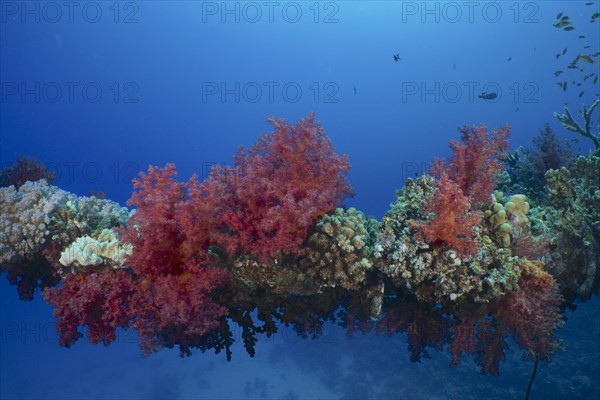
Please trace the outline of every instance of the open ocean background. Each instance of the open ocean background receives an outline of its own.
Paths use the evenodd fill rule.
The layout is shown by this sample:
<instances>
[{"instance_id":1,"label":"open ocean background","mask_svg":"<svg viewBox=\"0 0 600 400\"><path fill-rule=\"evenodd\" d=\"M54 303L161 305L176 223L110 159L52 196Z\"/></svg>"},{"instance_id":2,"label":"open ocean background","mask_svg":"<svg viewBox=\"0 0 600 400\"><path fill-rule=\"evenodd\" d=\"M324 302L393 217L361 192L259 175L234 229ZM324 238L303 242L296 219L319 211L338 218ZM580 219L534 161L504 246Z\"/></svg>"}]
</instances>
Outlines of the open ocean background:
<instances>
[{"instance_id":1,"label":"open ocean background","mask_svg":"<svg viewBox=\"0 0 600 400\"><path fill-rule=\"evenodd\" d=\"M552 116L567 103L573 112L597 99L598 87L589 80L580 87L561 91L553 72L562 69L587 45L597 52L600 46L599 23L589 23L590 14L600 11L600 1L588 6L585 1L407 2L394 1L198 2L188 1L78 2L69 7L62 2L0 2L0 161L2 169L15 162L19 154L31 155L60 173L55 185L81 196L92 190L104 191L109 199L125 204L132 191L131 179L150 165L176 164L182 181L195 173L205 177L213 163L231 163L238 145L249 146L271 127L264 121L272 115L294 122L314 111L339 153L347 153L353 168L348 176L357 195L344 203L380 219L406 179L424 172L433 158L449 156L448 140L459 138L457 126L485 123L490 129L508 122L512 127L511 149L526 145L546 122L562 138L574 138ZM330 324L318 340L300 339L285 326L272 338L259 340L254 359L236 342L231 363L221 354L195 352L190 358L179 358L179 351L166 349L143 359L134 332L123 332L112 346L91 345L82 339L71 349L59 348L51 309L38 294L32 302L20 302L16 290L2 277L0 284L0 399L273 398L277 399L332 398L449 399L522 398L532 366L512 344L497 377L481 376L475 363L466 357L458 367L450 368L450 354L431 350L431 359L410 363L405 334L389 338L358 334L347 340L344 329ZM567 313L568 320L560 332L566 351L557 353L550 363L540 363L531 398L600 399L600 299L596 296ZM559 11L569 15L578 29L567 33L552 26ZM477 97L484 91L498 92L497 100L485 101ZM582 140L580 153L586 154L590 147ZM556 58L566 48L566 56Z\"/></svg>"}]
</instances>

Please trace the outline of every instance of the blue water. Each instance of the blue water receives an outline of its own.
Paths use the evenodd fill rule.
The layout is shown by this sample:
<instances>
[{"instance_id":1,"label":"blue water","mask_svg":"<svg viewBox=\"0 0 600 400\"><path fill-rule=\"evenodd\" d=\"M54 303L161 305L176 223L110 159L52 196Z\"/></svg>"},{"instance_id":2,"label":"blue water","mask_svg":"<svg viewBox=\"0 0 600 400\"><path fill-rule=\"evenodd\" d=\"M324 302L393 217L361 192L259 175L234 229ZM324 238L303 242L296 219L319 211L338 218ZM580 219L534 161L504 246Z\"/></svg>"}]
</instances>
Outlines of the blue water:
<instances>
[{"instance_id":1,"label":"blue water","mask_svg":"<svg viewBox=\"0 0 600 400\"><path fill-rule=\"evenodd\" d=\"M590 81L562 92L553 71L562 70L587 44L596 52L600 46L599 23L589 23L590 14L600 11L599 1L588 7L584 1L490 2L273 2L170 2L80 2L71 9L62 3L1 1L0 39L1 109L0 126L0 163L6 168L21 154L31 155L60 173L55 185L82 196L95 189L124 205L132 191L130 179L149 166L175 162L182 180L196 173L203 177L214 163L231 163L238 145L251 146L259 135L271 129L265 121L271 115L294 122L314 111L339 153L347 153L353 168L348 176L357 195L344 202L380 219L407 178L423 172L433 158L449 156L448 140L458 138L457 126L483 123L493 128L507 122L512 126L511 148L526 145L546 122L562 138L572 138L552 116L568 102L573 111L594 101L600 89ZM58 347L51 309L38 295L32 302L20 302L14 287L0 280L0 398L228 398L521 398L532 367L512 345L498 377L480 376L478 367L468 359L451 370L449 354L431 350L431 358L412 364L403 334L390 338L358 334L349 340L342 329L331 324L319 340L302 340L285 326L272 338L258 341L255 358L250 358L237 340L231 363L221 354L195 352L192 357L180 359L178 351L166 349L142 359L135 334L126 332L110 347L92 346L81 339L71 350ZM541 362L532 392L536 398L591 398L600 396L600 304L597 295L568 314L568 320L561 333L566 351L557 353L550 364ZM552 26L561 11L573 18L578 29L568 33ZM498 92L497 100L485 101L476 97L486 90ZM587 153L590 144L581 141L581 153ZM567 47L566 56L555 59Z\"/></svg>"}]
</instances>

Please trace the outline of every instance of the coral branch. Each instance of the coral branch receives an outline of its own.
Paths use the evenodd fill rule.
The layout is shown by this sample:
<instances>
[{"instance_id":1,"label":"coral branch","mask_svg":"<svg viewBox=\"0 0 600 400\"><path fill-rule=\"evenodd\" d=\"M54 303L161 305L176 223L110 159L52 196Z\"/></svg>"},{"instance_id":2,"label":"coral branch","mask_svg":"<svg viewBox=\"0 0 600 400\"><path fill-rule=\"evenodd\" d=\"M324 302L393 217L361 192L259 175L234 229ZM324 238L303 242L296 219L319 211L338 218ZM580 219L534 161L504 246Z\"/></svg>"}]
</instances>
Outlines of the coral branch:
<instances>
[{"instance_id":1,"label":"coral branch","mask_svg":"<svg viewBox=\"0 0 600 400\"><path fill-rule=\"evenodd\" d=\"M564 114L559 114L554 111L554 116L562 124L565 129L579 134L584 137L589 138L593 143L596 149L600 149L600 124L598 127L598 133L594 134L591 128L591 116L595 109L600 103L600 99L594 102L588 109L584 104L580 113L583 117L584 124L583 128L574 120L567 107L564 108Z\"/></svg>"}]
</instances>

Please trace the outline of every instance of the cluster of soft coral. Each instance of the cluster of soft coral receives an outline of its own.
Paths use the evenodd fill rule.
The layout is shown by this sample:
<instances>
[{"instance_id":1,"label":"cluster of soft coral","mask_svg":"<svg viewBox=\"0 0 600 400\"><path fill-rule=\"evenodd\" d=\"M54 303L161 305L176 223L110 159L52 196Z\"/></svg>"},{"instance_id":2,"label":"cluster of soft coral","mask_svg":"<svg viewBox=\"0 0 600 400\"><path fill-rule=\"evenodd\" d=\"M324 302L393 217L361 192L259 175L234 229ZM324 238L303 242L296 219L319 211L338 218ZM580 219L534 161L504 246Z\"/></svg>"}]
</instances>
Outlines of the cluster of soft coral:
<instances>
[{"instance_id":1,"label":"cluster of soft coral","mask_svg":"<svg viewBox=\"0 0 600 400\"><path fill-rule=\"evenodd\" d=\"M0 186L5 187L13 185L17 189L27 181L34 182L44 178L50 185L57 177L56 172L48 169L47 166L31 157L20 155L16 163L5 169L0 172Z\"/></svg>"},{"instance_id":2,"label":"cluster of soft coral","mask_svg":"<svg viewBox=\"0 0 600 400\"><path fill-rule=\"evenodd\" d=\"M303 256L309 232L328 249L328 240L346 245L351 237L360 250L362 236L369 237L369 251L361 252L360 280L375 296L361 296L361 302L373 301L366 317L381 316L385 278L398 288L402 283L419 302L417 316L406 322L389 310L383 313L380 333L408 329L415 358L424 346L441 347L449 338L443 335L427 336L427 332L455 327L451 348L456 362L462 353L476 353L486 372L494 372L505 348L504 333L512 333L522 347L539 358L547 358L555 347L551 335L560 322L558 291L551 276L543 271L541 263L522 259L518 290L485 297L474 316L460 310L471 305L456 287L464 277L478 293L488 290L480 285L505 286L507 266L486 249L496 246L483 238L482 208L488 206L507 150L509 131L507 126L489 133L484 126L461 128L462 141L450 143L454 153L448 163L436 160L431 174L406 187L423 186L414 209L408 204L398 205L392 214L402 214L403 218L389 218L367 235L355 235L348 218L340 218L339 229L326 228L327 217L351 191L345 175L350 168L346 157L338 155L312 114L292 126L282 120L270 120L275 130L261 137L255 147L239 150L233 167L216 167L204 182L193 177L185 183L177 181L175 166L152 167L133 182L135 191L129 203L137 209L126 226L118 231L120 240L134 246L125 267L84 269L65 275L60 288L44 290L45 297L55 308L62 345L70 346L81 336L80 328L87 325L90 342L107 344L115 340L118 327L138 330L145 352L178 343L183 353L212 335L222 335L227 314L235 317L239 311L238 289L254 290L235 281L235 267L256 266L255 271L289 270L302 283L310 279L310 252ZM444 293L444 309L453 321L429 320L427 300L440 297L418 295L434 285L454 292ZM407 250L411 244L397 241L396 231L409 232L413 229L418 235L404 235L421 242L414 252L423 262ZM317 273L333 278L322 287L350 289L337 281L342 267ZM421 283L409 269L431 269ZM500 255L515 264L519 255L506 250ZM259 273L239 274L260 283ZM287 263L291 257L299 268L291 269ZM323 234L313 235L320 222ZM324 269L335 263L321 263ZM492 350L480 350L483 344ZM351 213L340 209L337 214Z\"/></svg>"},{"instance_id":3,"label":"cluster of soft coral","mask_svg":"<svg viewBox=\"0 0 600 400\"><path fill-rule=\"evenodd\" d=\"M224 263L242 254L249 254L265 262L282 254L301 252L301 245L309 230L321 216L335 209L351 191L345 175L350 168L346 157L338 155L312 114L292 126L281 120L272 120L275 130L261 137L251 150L241 149L235 159L235 167L215 168L207 179L200 183L195 176L186 183L177 182L174 164L169 164L164 168L151 167L134 182L135 191L128 204L137 207L126 228L120 230L120 239L133 245L133 252L127 259L125 269L84 272L66 278L61 287L44 292L46 299L56 307L62 344L71 345L79 336L78 327L87 325L91 341L109 342L115 339L114 330L118 327L129 327L138 330L145 352L160 348L164 337L177 338L184 352L188 350L184 345L192 340L192 336L205 334L217 329L227 309L215 301L213 293L230 280L230 272ZM109 301L115 288L120 288L121 303L113 307Z\"/></svg>"},{"instance_id":4,"label":"cluster of soft coral","mask_svg":"<svg viewBox=\"0 0 600 400\"><path fill-rule=\"evenodd\" d=\"M241 148L235 158L234 167L215 168L199 190L194 191L195 204L206 202L210 205L212 221L212 238L232 255L242 252L251 254L264 262L283 253L300 253L302 244L309 230L320 217L333 210L352 192L345 175L351 168L346 156L338 156L319 123L314 122L314 114L310 115L293 126L281 119L269 119L274 127L273 131L260 137L257 143L250 149Z\"/></svg>"},{"instance_id":5,"label":"cluster of soft coral","mask_svg":"<svg viewBox=\"0 0 600 400\"><path fill-rule=\"evenodd\" d=\"M436 179L436 191L432 201L425 206L422 213L428 220L422 221L414 221L413 223L429 243L445 243L463 255L473 255L477 249L473 228L480 224L482 215L480 207L489 203L493 191L496 186L496 175L504 169L502 161L505 157L509 145L510 127L506 125L490 134L485 126L461 127L461 141L450 141L453 152L448 164L439 159L434 162L431 173Z\"/></svg>"}]
</instances>

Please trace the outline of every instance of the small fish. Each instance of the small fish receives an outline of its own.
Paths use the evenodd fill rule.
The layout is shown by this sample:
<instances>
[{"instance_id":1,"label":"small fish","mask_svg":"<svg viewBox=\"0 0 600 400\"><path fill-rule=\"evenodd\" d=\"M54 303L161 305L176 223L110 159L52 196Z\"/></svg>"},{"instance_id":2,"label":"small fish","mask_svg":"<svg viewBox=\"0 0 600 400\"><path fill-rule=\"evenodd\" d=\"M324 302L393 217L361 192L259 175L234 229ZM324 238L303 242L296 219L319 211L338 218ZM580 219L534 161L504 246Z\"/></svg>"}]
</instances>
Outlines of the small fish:
<instances>
[{"instance_id":1,"label":"small fish","mask_svg":"<svg viewBox=\"0 0 600 400\"><path fill-rule=\"evenodd\" d=\"M580 98L583 96L585 91L581 91L578 96Z\"/></svg>"},{"instance_id":2,"label":"small fish","mask_svg":"<svg viewBox=\"0 0 600 400\"><path fill-rule=\"evenodd\" d=\"M562 30L567 31L571 31L575 30L575 27L571 26L567 26Z\"/></svg>"},{"instance_id":3,"label":"small fish","mask_svg":"<svg viewBox=\"0 0 600 400\"><path fill-rule=\"evenodd\" d=\"M578 37L579 39L583 39L587 37L584 35L579 35Z\"/></svg>"},{"instance_id":4,"label":"small fish","mask_svg":"<svg viewBox=\"0 0 600 400\"><path fill-rule=\"evenodd\" d=\"M456 69L456 65L455 62L453 65L453 69Z\"/></svg>"},{"instance_id":5,"label":"small fish","mask_svg":"<svg viewBox=\"0 0 600 400\"><path fill-rule=\"evenodd\" d=\"M519 108L517 108L513 111L518 112L519 110Z\"/></svg>"},{"instance_id":6,"label":"small fish","mask_svg":"<svg viewBox=\"0 0 600 400\"><path fill-rule=\"evenodd\" d=\"M555 77L557 77L563 73L564 73L562 70L558 70L554 72Z\"/></svg>"},{"instance_id":7,"label":"small fish","mask_svg":"<svg viewBox=\"0 0 600 400\"><path fill-rule=\"evenodd\" d=\"M590 56L586 55L580 55L579 54L578 59L590 64L594 64L594 61Z\"/></svg>"},{"instance_id":8,"label":"small fish","mask_svg":"<svg viewBox=\"0 0 600 400\"><path fill-rule=\"evenodd\" d=\"M587 49L591 47L590 45L586 45L585 47L584 45L584 49Z\"/></svg>"},{"instance_id":9,"label":"small fish","mask_svg":"<svg viewBox=\"0 0 600 400\"><path fill-rule=\"evenodd\" d=\"M588 2L584 4L587 6L589 6L594 4L594 2Z\"/></svg>"},{"instance_id":10,"label":"small fish","mask_svg":"<svg viewBox=\"0 0 600 400\"><path fill-rule=\"evenodd\" d=\"M572 24L571 23L569 20L562 21L562 20L557 23L553 25L554 27L559 29L562 28L566 27Z\"/></svg>"},{"instance_id":11,"label":"small fish","mask_svg":"<svg viewBox=\"0 0 600 400\"><path fill-rule=\"evenodd\" d=\"M590 75L585 75L583 78L584 83L586 81L587 81L588 78L590 78Z\"/></svg>"},{"instance_id":12,"label":"small fish","mask_svg":"<svg viewBox=\"0 0 600 400\"><path fill-rule=\"evenodd\" d=\"M600 52L597 52L593 54L592 53L592 57L598 57L600 54Z\"/></svg>"},{"instance_id":13,"label":"small fish","mask_svg":"<svg viewBox=\"0 0 600 400\"><path fill-rule=\"evenodd\" d=\"M574 64L572 63L568 65L567 68L570 69L577 69L577 66Z\"/></svg>"},{"instance_id":14,"label":"small fish","mask_svg":"<svg viewBox=\"0 0 600 400\"><path fill-rule=\"evenodd\" d=\"M599 79L598 80L598 76L597 75L594 79L593 83L596 84L597 84Z\"/></svg>"},{"instance_id":15,"label":"small fish","mask_svg":"<svg viewBox=\"0 0 600 400\"><path fill-rule=\"evenodd\" d=\"M397 53L393 55L393 58L395 62L399 62L397 61L402 60L399 55L399 53Z\"/></svg>"},{"instance_id":16,"label":"small fish","mask_svg":"<svg viewBox=\"0 0 600 400\"><path fill-rule=\"evenodd\" d=\"M507 60L509 63L512 59L512 57L509 57Z\"/></svg>"},{"instance_id":17,"label":"small fish","mask_svg":"<svg viewBox=\"0 0 600 400\"><path fill-rule=\"evenodd\" d=\"M353 85L353 91L355 95L357 94L357 90L355 85Z\"/></svg>"},{"instance_id":18,"label":"small fish","mask_svg":"<svg viewBox=\"0 0 600 400\"><path fill-rule=\"evenodd\" d=\"M567 51L567 48L566 48L562 51L562 55L565 55Z\"/></svg>"},{"instance_id":19,"label":"small fish","mask_svg":"<svg viewBox=\"0 0 600 400\"><path fill-rule=\"evenodd\" d=\"M569 17L565 15L566 16L564 16L559 20L564 21L569 20Z\"/></svg>"},{"instance_id":20,"label":"small fish","mask_svg":"<svg viewBox=\"0 0 600 400\"><path fill-rule=\"evenodd\" d=\"M497 95L497 93L493 92L483 92L482 94L478 96L480 98L486 100L492 100L496 99Z\"/></svg>"},{"instance_id":21,"label":"small fish","mask_svg":"<svg viewBox=\"0 0 600 400\"><path fill-rule=\"evenodd\" d=\"M581 83L577 83L576 86L579 87L583 85Z\"/></svg>"},{"instance_id":22,"label":"small fish","mask_svg":"<svg viewBox=\"0 0 600 400\"><path fill-rule=\"evenodd\" d=\"M557 85L564 91L566 91L567 86L567 82L566 81L564 82L558 82Z\"/></svg>"},{"instance_id":23,"label":"small fish","mask_svg":"<svg viewBox=\"0 0 600 400\"><path fill-rule=\"evenodd\" d=\"M563 12L561 12L557 14L556 19L559 19L563 16Z\"/></svg>"},{"instance_id":24,"label":"small fish","mask_svg":"<svg viewBox=\"0 0 600 400\"><path fill-rule=\"evenodd\" d=\"M561 55L562 54L558 53L556 55L556 59L559 59Z\"/></svg>"},{"instance_id":25,"label":"small fish","mask_svg":"<svg viewBox=\"0 0 600 400\"><path fill-rule=\"evenodd\" d=\"M600 12L598 12L594 13L591 17L591 22L593 22L597 19L600 18Z\"/></svg>"}]
</instances>

